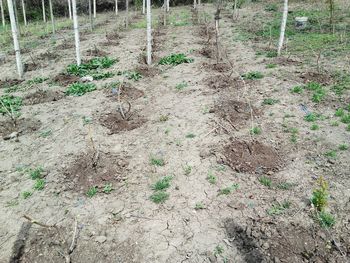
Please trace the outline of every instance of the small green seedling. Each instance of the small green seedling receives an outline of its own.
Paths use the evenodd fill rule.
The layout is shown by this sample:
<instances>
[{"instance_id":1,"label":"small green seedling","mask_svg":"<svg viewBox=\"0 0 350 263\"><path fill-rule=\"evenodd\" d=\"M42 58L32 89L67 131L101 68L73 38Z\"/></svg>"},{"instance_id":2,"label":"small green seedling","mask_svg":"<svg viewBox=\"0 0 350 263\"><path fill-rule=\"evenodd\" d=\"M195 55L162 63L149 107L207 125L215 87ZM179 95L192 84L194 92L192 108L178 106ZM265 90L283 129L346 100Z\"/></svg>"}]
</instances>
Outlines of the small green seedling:
<instances>
[{"instance_id":1,"label":"small green seedling","mask_svg":"<svg viewBox=\"0 0 350 263\"><path fill-rule=\"evenodd\" d=\"M219 195L227 195L231 193L235 190L236 190L240 187L239 186L238 184L232 184L231 186L221 189L220 188Z\"/></svg>"},{"instance_id":2,"label":"small green seedling","mask_svg":"<svg viewBox=\"0 0 350 263\"><path fill-rule=\"evenodd\" d=\"M340 145L339 145L338 149L342 151L348 150L349 146L346 144L342 144Z\"/></svg>"},{"instance_id":3,"label":"small green seedling","mask_svg":"<svg viewBox=\"0 0 350 263\"><path fill-rule=\"evenodd\" d=\"M39 136L43 138L47 138L48 137L52 134L52 130L50 129L46 130L45 130L41 132L40 132Z\"/></svg>"},{"instance_id":4,"label":"small green seedling","mask_svg":"<svg viewBox=\"0 0 350 263\"><path fill-rule=\"evenodd\" d=\"M287 182L281 182L283 183L279 183L277 186L277 188L284 190L289 190L295 186L295 184Z\"/></svg>"},{"instance_id":5,"label":"small green seedling","mask_svg":"<svg viewBox=\"0 0 350 263\"><path fill-rule=\"evenodd\" d=\"M251 80L262 79L264 76L261 72L257 71L253 71L242 75L242 78L246 80Z\"/></svg>"},{"instance_id":6,"label":"small green seedling","mask_svg":"<svg viewBox=\"0 0 350 263\"><path fill-rule=\"evenodd\" d=\"M161 60L159 62L160 65L170 65L175 66L184 63L192 63L194 60L190 58L187 58L185 54L181 53L177 54L172 54L168 56L161 58Z\"/></svg>"},{"instance_id":7,"label":"small green seedling","mask_svg":"<svg viewBox=\"0 0 350 263\"><path fill-rule=\"evenodd\" d=\"M264 105L273 105L279 102L279 100L278 99L268 98L269 99L264 99L263 104Z\"/></svg>"},{"instance_id":8,"label":"small green seedling","mask_svg":"<svg viewBox=\"0 0 350 263\"><path fill-rule=\"evenodd\" d=\"M335 116L340 117L344 116L345 112L343 108L340 108L336 110L335 115Z\"/></svg>"},{"instance_id":9,"label":"small green seedling","mask_svg":"<svg viewBox=\"0 0 350 263\"><path fill-rule=\"evenodd\" d=\"M267 214L270 215L279 215L285 212L285 210L289 209L291 204L289 201L283 201L285 202L274 204L273 204L271 208L267 210Z\"/></svg>"},{"instance_id":10,"label":"small green seedling","mask_svg":"<svg viewBox=\"0 0 350 263\"><path fill-rule=\"evenodd\" d=\"M111 193L113 190L113 185L110 183L109 183L105 185L103 189L103 192L107 194Z\"/></svg>"},{"instance_id":11,"label":"small green seedling","mask_svg":"<svg viewBox=\"0 0 350 263\"><path fill-rule=\"evenodd\" d=\"M165 164L165 162L163 158L161 158L151 157L150 161L151 165L158 166L164 166Z\"/></svg>"},{"instance_id":12,"label":"small green seedling","mask_svg":"<svg viewBox=\"0 0 350 263\"><path fill-rule=\"evenodd\" d=\"M224 250L224 248L222 246L218 245L215 247L214 254L215 256L223 254Z\"/></svg>"},{"instance_id":13,"label":"small green seedling","mask_svg":"<svg viewBox=\"0 0 350 263\"><path fill-rule=\"evenodd\" d=\"M30 198L28 197L32 196L32 192L30 191L25 191L23 192L22 193L22 197L25 199Z\"/></svg>"},{"instance_id":14,"label":"small green seedling","mask_svg":"<svg viewBox=\"0 0 350 263\"><path fill-rule=\"evenodd\" d=\"M207 178L208 182L212 184L216 184L217 180L217 177L212 174L212 172L208 172L208 174Z\"/></svg>"},{"instance_id":15,"label":"small green seedling","mask_svg":"<svg viewBox=\"0 0 350 263\"><path fill-rule=\"evenodd\" d=\"M192 170L192 166L188 165L186 165L182 168L184 169L184 174L187 175L187 176L191 174Z\"/></svg>"},{"instance_id":16,"label":"small green seedling","mask_svg":"<svg viewBox=\"0 0 350 263\"><path fill-rule=\"evenodd\" d=\"M161 115L159 119L160 122L165 122L169 120L169 116L167 115Z\"/></svg>"},{"instance_id":17,"label":"small green seedling","mask_svg":"<svg viewBox=\"0 0 350 263\"><path fill-rule=\"evenodd\" d=\"M36 179L35 183L33 188L36 190L40 190L39 191L44 189L45 185L45 180L43 179Z\"/></svg>"},{"instance_id":18,"label":"small green seedling","mask_svg":"<svg viewBox=\"0 0 350 263\"><path fill-rule=\"evenodd\" d=\"M153 202L157 204L162 203L163 203L169 198L169 194L163 191L158 191L154 193L150 196L150 198Z\"/></svg>"},{"instance_id":19,"label":"small green seedling","mask_svg":"<svg viewBox=\"0 0 350 263\"><path fill-rule=\"evenodd\" d=\"M313 122L317 120L318 118L318 116L314 113L307 113L309 114L305 115L304 120L308 122Z\"/></svg>"},{"instance_id":20,"label":"small green seedling","mask_svg":"<svg viewBox=\"0 0 350 263\"><path fill-rule=\"evenodd\" d=\"M261 128L260 128L256 126L257 127L253 127L250 131L251 134L254 135L260 135L262 131Z\"/></svg>"},{"instance_id":21,"label":"small green seedling","mask_svg":"<svg viewBox=\"0 0 350 263\"><path fill-rule=\"evenodd\" d=\"M332 158L336 158L337 156L337 152L334 150L332 150L325 153L326 158L327 157Z\"/></svg>"},{"instance_id":22,"label":"small green seedling","mask_svg":"<svg viewBox=\"0 0 350 263\"><path fill-rule=\"evenodd\" d=\"M91 92L97 89L95 84L91 83L74 83L70 85L65 92L66 95L77 96L81 96L89 92Z\"/></svg>"},{"instance_id":23,"label":"small green seedling","mask_svg":"<svg viewBox=\"0 0 350 263\"><path fill-rule=\"evenodd\" d=\"M164 177L159 180L153 185L151 186L152 190L161 191L159 190L164 190L170 187L170 183L173 178L172 176L166 176Z\"/></svg>"},{"instance_id":24,"label":"small green seedling","mask_svg":"<svg viewBox=\"0 0 350 263\"><path fill-rule=\"evenodd\" d=\"M317 218L321 226L325 228L329 228L333 226L334 226L336 221L334 216L328 212L322 211L318 213L318 218Z\"/></svg>"},{"instance_id":25,"label":"small green seedling","mask_svg":"<svg viewBox=\"0 0 350 263\"><path fill-rule=\"evenodd\" d=\"M303 87L299 86L297 86L293 87L290 91L291 93L300 94L303 92Z\"/></svg>"},{"instance_id":26,"label":"small green seedling","mask_svg":"<svg viewBox=\"0 0 350 263\"><path fill-rule=\"evenodd\" d=\"M93 186L89 188L86 194L89 198L91 198L97 194L98 190L96 186Z\"/></svg>"},{"instance_id":27,"label":"small green seedling","mask_svg":"<svg viewBox=\"0 0 350 263\"><path fill-rule=\"evenodd\" d=\"M195 208L193 209L197 210L201 210L205 209L205 207L203 203L200 202L195 204Z\"/></svg>"},{"instance_id":28,"label":"small green seedling","mask_svg":"<svg viewBox=\"0 0 350 263\"><path fill-rule=\"evenodd\" d=\"M277 64L267 64L266 67L268 69L272 69L277 67Z\"/></svg>"},{"instance_id":29,"label":"small green seedling","mask_svg":"<svg viewBox=\"0 0 350 263\"><path fill-rule=\"evenodd\" d=\"M328 192L328 184L326 180L321 176L322 177L319 177L316 183L317 183L317 188L314 189L312 194L311 201L311 202L317 210L321 212L324 211L328 204L329 193Z\"/></svg>"},{"instance_id":30,"label":"small green seedling","mask_svg":"<svg viewBox=\"0 0 350 263\"><path fill-rule=\"evenodd\" d=\"M319 130L319 125L315 124L311 124L313 125L309 128L314 131L316 130Z\"/></svg>"},{"instance_id":31,"label":"small green seedling","mask_svg":"<svg viewBox=\"0 0 350 263\"><path fill-rule=\"evenodd\" d=\"M196 135L192 133L190 133L186 135L186 138L190 138L191 139L196 137Z\"/></svg>"},{"instance_id":32,"label":"small green seedling","mask_svg":"<svg viewBox=\"0 0 350 263\"><path fill-rule=\"evenodd\" d=\"M175 89L178 91L180 91L187 87L188 87L188 83L184 81L183 82L176 84Z\"/></svg>"},{"instance_id":33,"label":"small green seedling","mask_svg":"<svg viewBox=\"0 0 350 263\"><path fill-rule=\"evenodd\" d=\"M44 171L42 167L38 167L34 169L29 169L29 173L30 177L32 180L41 179L43 178L43 175L42 174Z\"/></svg>"},{"instance_id":34,"label":"small green seedling","mask_svg":"<svg viewBox=\"0 0 350 263\"><path fill-rule=\"evenodd\" d=\"M269 178L265 176L263 176L259 178L259 182L263 185L270 188L272 185L272 180Z\"/></svg>"}]
</instances>

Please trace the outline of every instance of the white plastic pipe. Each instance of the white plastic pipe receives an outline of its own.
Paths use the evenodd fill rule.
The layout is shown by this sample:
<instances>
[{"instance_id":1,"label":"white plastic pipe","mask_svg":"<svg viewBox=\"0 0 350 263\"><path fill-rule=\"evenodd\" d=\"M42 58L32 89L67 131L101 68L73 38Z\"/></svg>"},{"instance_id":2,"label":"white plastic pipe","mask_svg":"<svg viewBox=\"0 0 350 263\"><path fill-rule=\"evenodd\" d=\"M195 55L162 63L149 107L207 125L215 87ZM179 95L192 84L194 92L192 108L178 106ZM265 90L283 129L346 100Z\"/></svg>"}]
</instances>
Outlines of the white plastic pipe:
<instances>
[{"instance_id":1,"label":"white plastic pipe","mask_svg":"<svg viewBox=\"0 0 350 263\"><path fill-rule=\"evenodd\" d=\"M143 0L142 13L143 14L145 14L146 4L146 0Z\"/></svg>"},{"instance_id":2,"label":"white plastic pipe","mask_svg":"<svg viewBox=\"0 0 350 263\"><path fill-rule=\"evenodd\" d=\"M79 28L78 19L76 5L76 0L70 0L72 1L73 17L73 22L75 39L76 55L76 59L78 67L81 63L80 48Z\"/></svg>"},{"instance_id":3,"label":"white plastic pipe","mask_svg":"<svg viewBox=\"0 0 350 263\"><path fill-rule=\"evenodd\" d=\"M55 22L53 13L52 0L49 0L50 18L51 16L52 30L54 36L55 34Z\"/></svg>"},{"instance_id":4,"label":"white plastic pipe","mask_svg":"<svg viewBox=\"0 0 350 263\"><path fill-rule=\"evenodd\" d=\"M93 15L95 19L96 17L96 0L93 0Z\"/></svg>"},{"instance_id":5,"label":"white plastic pipe","mask_svg":"<svg viewBox=\"0 0 350 263\"><path fill-rule=\"evenodd\" d=\"M152 64L152 29L151 24L152 26L151 11L151 0L147 0L147 64L150 65Z\"/></svg>"},{"instance_id":6,"label":"white plastic pipe","mask_svg":"<svg viewBox=\"0 0 350 263\"><path fill-rule=\"evenodd\" d=\"M4 10L3 2L4 1L0 0L0 4L1 12L2 24L4 28L6 23L5 19Z\"/></svg>"},{"instance_id":7,"label":"white plastic pipe","mask_svg":"<svg viewBox=\"0 0 350 263\"><path fill-rule=\"evenodd\" d=\"M15 17L13 4L12 0L7 0L9 13L11 26L12 33L16 58L17 69L19 77L19 78L23 78L23 65L21 59L20 48L18 38L18 34L16 21Z\"/></svg>"},{"instance_id":8,"label":"white plastic pipe","mask_svg":"<svg viewBox=\"0 0 350 263\"><path fill-rule=\"evenodd\" d=\"M69 19L72 19L72 11L71 4L71 0L68 0L68 5Z\"/></svg>"},{"instance_id":9,"label":"white plastic pipe","mask_svg":"<svg viewBox=\"0 0 350 263\"><path fill-rule=\"evenodd\" d=\"M27 26L27 21L26 12L24 0L21 1L22 5L22 10L24 22L24 25Z\"/></svg>"},{"instance_id":10,"label":"white plastic pipe","mask_svg":"<svg viewBox=\"0 0 350 263\"><path fill-rule=\"evenodd\" d=\"M118 0L115 0L115 14L117 17L118 13Z\"/></svg>"},{"instance_id":11,"label":"white plastic pipe","mask_svg":"<svg viewBox=\"0 0 350 263\"><path fill-rule=\"evenodd\" d=\"M281 24L281 28L279 41L278 48L277 52L278 56L282 53L281 52L283 45L285 33L286 26L288 14L288 0L284 0L284 7L282 20Z\"/></svg>"},{"instance_id":12,"label":"white plastic pipe","mask_svg":"<svg viewBox=\"0 0 350 263\"><path fill-rule=\"evenodd\" d=\"M46 17L45 4L45 0L42 0L42 8L43 20L46 24Z\"/></svg>"}]
</instances>

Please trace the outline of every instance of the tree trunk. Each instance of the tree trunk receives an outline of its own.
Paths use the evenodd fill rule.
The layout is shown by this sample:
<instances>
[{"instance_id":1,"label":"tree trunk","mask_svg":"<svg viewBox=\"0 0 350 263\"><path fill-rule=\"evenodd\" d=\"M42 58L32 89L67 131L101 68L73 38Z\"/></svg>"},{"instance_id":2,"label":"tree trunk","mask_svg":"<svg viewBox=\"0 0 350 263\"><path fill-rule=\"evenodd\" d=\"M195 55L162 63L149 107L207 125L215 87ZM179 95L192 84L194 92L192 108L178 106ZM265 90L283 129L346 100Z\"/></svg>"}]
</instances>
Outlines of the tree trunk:
<instances>
[{"instance_id":1,"label":"tree trunk","mask_svg":"<svg viewBox=\"0 0 350 263\"><path fill-rule=\"evenodd\" d=\"M117 17L118 13L118 0L115 0L115 14Z\"/></svg>"},{"instance_id":2,"label":"tree trunk","mask_svg":"<svg viewBox=\"0 0 350 263\"><path fill-rule=\"evenodd\" d=\"M284 0L284 7L282 20L281 27L279 42L278 47L277 53L279 57L280 56L283 45L285 33L286 23L287 23L288 11L288 0Z\"/></svg>"},{"instance_id":3,"label":"tree trunk","mask_svg":"<svg viewBox=\"0 0 350 263\"><path fill-rule=\"evenodd\" d=\"M71 4L71 0L68 0L68 5L69 19L72 19L72 13Z\"/></svg>"},{"instance_id":4,"label":"tree trunk","mask_svg":"<svg viewBox=\"0 0 350 263\"><path fill-rule=\"evenodd\" d=\"M55 37L55 24L54 17L53 13L52 0L49 0L49 4L50 14L52 26L52 32Z\"/></svg>"},{"instance_id":5,"label":"tree trunk","mask_svg":"<svg viewBox=\"0 0 350 263\"><path fill-rule=\"evenodd\" d=\"M76 0L70 0L72 1L73 17L73 21L74 31L75 39L76 55L76 59L78 67L81 63L80 50L80 46L79 29L78 19L76 5Z\"/></svg>"},{"instance_id":6,"label":"tree trunk","mask_svg":"<svg viewBox=\"0 0 350 263\"><path fill-rule=\"evenodd\" d=\"M42 8L43 20L45 24L46 22L46 15L45 4L45 0L42 0Z\"/></svg>"},{"instance_id":7,"label":"tree trunk","mask_svg":"<svg viewBox=\"0 0 350 263\"><path fill-rule=\"evenodd\" d=\"M170 8L170 0L166 0L166 12L169 12Z\"/></svg>"},{"instance_id":8,"label":"tree trunk","mask_svg":"<svg viewBox=\"0 0 350 263\"><path fill-rule=\"evenodd\" d=\"M145 14L146 4L146 0L143 0L142 13L143 14Z\"/></svg>"},{"instance_id":9,"label":"tree trunk","mask_svg":"<svg viewBox=\"0 0 350 263\"><path fill-rule=\"evenodd\" d=\"M152 64L152 31L151 22L152 24L151 15L151 0L147 0L147 64L150 65Z\"/></svg>"},{"instance_id":10,"label":"tree trunk","mask_svg":"<svg viewBox=\"0 0 350 263\"><path fill-rule=\"evenodd\" d=\"M93 17L96 18L96 0L93 0Z\"/></svg>"},{"instance_id":11,"label":"tree trunk","mask_svg":"<svg viewBox=\"0 0 350 263\"><path fill-rule=\"evenodd\" d=\"M91 32L93 29L93 22L92 9L92 5L91 0L88 1L89 7L89 13L90 27Z\"/></svg>"},{"instance_id":12,"label":"tree trunk","mask_svg":"<svg viewBox=\"0 0 350 263\"><path fill-rule=\"evenodd\" d=\"M4 8L3 2L4 1L0 0L0 4L1 12L2 24L4 28L6 23L5 21Z\"/></svg>"},{"instance_id":13,"label":"tree trunk","mask_svg":"<svg viewBox=\"0 0 350 263\"><path fill-rule=\"evenodd\" d=\"M21 1L22 6L22 10L23 14L24 25L27 26L27 21L26 12L24 0Z\"/></svg>"},{"instance_id":14,"label":"tree trunk","mask_svg":"<svg viewBox=\"0 0 350 263\"><path fill-rule=\"evenodd\" d=\"M128 22L129 18L129 0L126 0L126 15L125 24L126 28L128 28L129 20Z\"/></svg>"},{"instance_id":15,"label":"tree trunk","mask_svg":"<svg viewBox=\"0 0 350 263\"><path fill-rule=\"evenodd\" d=\"M201 0L198 0L198 5L201 5Z\"/></svg>"},{"instance_id":16,"label":"tree trunk","mask_svg":"<svg viewBox=\"0 0 350 263\"><path fill-rule=\"evenodd\" d=\"M196 8L197 7L197 3L196 0L194 0L193 4L193 8Z\"/></svg>"},{"instance_id":17,"label":"tree trunk","mask_svg":"<svg viewBox=\"0 0 350 263\"><path fill-rule=\"evenodd\" d=\"M16 58L17 67L19 78L22 78L23 76L23 67L21 59L20 48L18 38L18 34L16 21L15 17L13 4L12 0L7 0L11 26L12 33Z\"/></svg>"}]
</instances>

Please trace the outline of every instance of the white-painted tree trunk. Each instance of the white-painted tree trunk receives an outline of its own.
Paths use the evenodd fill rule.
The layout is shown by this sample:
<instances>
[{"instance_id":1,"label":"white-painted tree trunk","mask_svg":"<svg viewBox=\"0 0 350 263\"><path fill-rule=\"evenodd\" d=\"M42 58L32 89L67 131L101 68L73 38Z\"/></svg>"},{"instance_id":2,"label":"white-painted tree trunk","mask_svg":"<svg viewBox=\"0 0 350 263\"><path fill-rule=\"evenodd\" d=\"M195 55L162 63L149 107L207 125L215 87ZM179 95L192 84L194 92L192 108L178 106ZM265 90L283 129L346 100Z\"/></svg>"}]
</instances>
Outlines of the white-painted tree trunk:
<instances>
[{"instance_id":1,"label":"white-painted tree trunk","mask_svg":"<svg viewBox=\"0 0 350 263\"><path fill-rule=\"evenodd\" d=\"M115 14L117 17L118 13L118 0L115 0Z\"/></svg>"},{"instance_id":2,"label":"white-painted tree trunk","mask_svg":"<svg viewBox=\"0 0 350 263\"><path fill-rule=\"evenodd\" d=\"M146 4L146 0L143 0L142 13L143 14L145 14Z\"/></svg>"},{"instance_id":3,"label":"white-painted tree trunk","mask_svg":"<svg viewBox=\"0 0 350 263\"><path fill-rule=\"evenodd\" d=\"M147 64L150 65L152 64L152 26L151 9L151 0L147 0Z\"/></svg>"},{"instance_id":4,"label":"white-painted tree trunk","mask_svg":"<svg viewBox=\"0 0 350 263\"><path fill-rule=\"evenodd\" d=\"M24 0L21 1L22 6L22 10L23 16L24 25L27 26L27 22L26 11Z\"/></svg>"},{"instance_id":5,"label":"white-painted tree trunk","mask_svg":"<svg viewBox=\"0 0 350 263\"><path fill-rule=\"evenodd\" d=\"M45 4L45 0L42 0L42 8L43 20L46 24L46 15Z\"/></svg>"},{"instance_id":6,"label":"white-painted tree trunk","mask_svg":"<svg viewBox=\"0 0 350 263\"><path fill-rule=\"evenodd\" d=\"M55 34L55 22L53 13L52 0L49 0L50 18L51 16L52 30L54 36Z\"/></svg>"},{"instance_id":7,"label":"white-painted tree trunk","mask_svg":"<svg viewBox=\"0 0 350 263\"><path fill-rule=\"evenodd\" d=\"M170 8L170 0L166 0L166 12L169 12Z\"/></svg>"},{"instance_id":8,"label":"white-painted tree trunk","mask_svg":"<svg viewBox=\"0 0 350 263\"><path fill-rule=\"evenodd\" d=\"M4 12L4 7L3 2L4 1L0 0L0 4L1 12L2 24L4 28L6 24Z\"/></svg>"},{"instance_id":9,"label":"white-painted tree trunk","mask_svg":"<svg viewBox=\"0 0 350 263\"><path fill-rule=\"evenodd\" d=\"M18 38L18 34L16 20L14 12L14 9L12 0L7 0L9 13L11 26L12 33L14 45L14 49L15 51L17 68L19 77L22 78L23 76L23 65L21 59L20 48Z\"/></svg>"},{"instance_id":10,"label":"white-painted tree trunk","mask_svg":"<svg viewBox=\"0 0 350 263\"><path fill-rule=\"evenodd\" d=\"M193 8L196 8L197 6L197 2L198 1L194 0L193 4Z\"/></svg>"},{"instance_id":11,"label":"white-painted tree trunk","mask_svg":"<svg viewBox=\"0 0 350 263\"><path fill-rule=\"evenodd\" d=\"M198 5L201 5L201 0L198 0Z\"/></svg>"},{"instance_id":12,"label":"white-painted tree trunk","mask_svg":"<svg viewBox=\"0 0 350 263\"><path fill-rule=\"evenodd\" d=\"M76 0L70 0L72 1L73 17L74 32L75 38L76 56L77 65L79 65L81 64L80 47L79 28L77 12L76 4Z\"/></svg>"},{"instance_id":13,"label":"white-painted tree trunk","mask_svg":"<svg viewBox=\"0 0 350 263\"><path fill-rule=\"evenodd\" d=\"M126 28L128 28L129 20L129 0L126 0L126 15L125 22Z\"/></svg>"},{"instance_id":14,"label":"white-painted tree trunk","mask_svg":"<svg viewBox=\"0 0 350 263\"><path fill-rule=\"evenodd\" d=\"M285 33L286 26L288 14L288 0L284 0L284 5L282 21L281 26L280 36L278 45L278 49L277 51L278 57L281 53L281 52L283 45Z\"/></svg>"},{"instance_id":15,"label":"white-painted tree trunk","mask_svg":"<svg viewBox=\"0 0 350 263\"><path fill-rule=\"evenodd\" d=\"M88 0L89 8L88 7L89 11L89 15L90 25L90 29L92 32L93 28L93 19L92 8L92 4L91 0Z\"/></svg>"},{"instance_id":16,"label":"white-painted tree trunk","mask_svg":"<svg viewBox=\"0 0 350 263\"><path fill-rule=\"evenodd\" d=\"M68 0L68 5L69 19L72 19L72 11L71 4L71 0Z\"/></svg>"},{"instance_id":17,"label":"white-painted tree trunk","mask_svg":"<svg viewBox=\"0 0 350 263\"><path fill-rule=\"evenodd\" d=\"M93 0L93 17L96 18L96 0Z\"/></svg>"}]
</instances>

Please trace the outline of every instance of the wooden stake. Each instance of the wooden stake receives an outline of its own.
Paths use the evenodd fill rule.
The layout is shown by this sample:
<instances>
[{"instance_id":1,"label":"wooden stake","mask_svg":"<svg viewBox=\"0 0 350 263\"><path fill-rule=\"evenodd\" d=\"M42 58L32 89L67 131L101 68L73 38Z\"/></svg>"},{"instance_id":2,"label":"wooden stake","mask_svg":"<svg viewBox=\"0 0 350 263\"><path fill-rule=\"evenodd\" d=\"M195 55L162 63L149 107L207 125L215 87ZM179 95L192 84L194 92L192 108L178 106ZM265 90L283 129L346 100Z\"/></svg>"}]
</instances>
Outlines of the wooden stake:
<instances>
[{"instance_id":1,"label":"wooden stake","mask_svg":"<svg viewBox=\"0 0 350 263\"><path fill-rule=\"evenodd\" d=\"M55 35L55 24L54 17L53 13L52 0L49 0L50 18L51 16L52 30L54 37Z\"/></svg>"},{"instance_id":2,"label":"wooden stake","mask_svg":"<svg viewBox=\"0 0 350 263\"><path fill-rule=\"evenodd\" d=\"M151 15L151 0L147 0L147 64L150 65L152 64L152 31L151 22L152 24Z\"/></svg>"},{"instance_id":3,"label":"wooden stake","mask_svg":"<svg viewBox=\"0 0 350 263\"><path fill-rule=\"evenodd\" d=\"M12 0L7 0L9 13L11 26L12 33L14 45L14 48L16 57L16 61L19 78L23 78L23 67L21 59L20 48L18 38L18 34L16 21L14 12L14 8Z\"/></svg>"},{"instance_id":4,"label":"wooden stake","mask_svg":"<svg viewBox=\"0 0 350 263\"><path fill-rule=\"evenodd\" d=\"M45 0L42 0L42 8L43 20L46 24L46 15L45 4Z\"/></svg>"},{"instance_id":5,"label":"wooden stake","mask_svg":"<svg viewBox=\"0 0 350 263\"><path fill-rule=\"evenodd\" d=\"M3 27L5 27L6 21L5 22L4 7L3 2L4 1L0 0L0 4L1 12L2 23Z\"/></svg>"},{"instance_id":6,"label":"wooden stake","mask_svg":"<svg viewBox=\"0 0 350 263\"><path fill-rule=\"evenodd\" d=\"M78 67L81 63L80 48L79 28L78 19L76 5L76 0L70 0L72 1L73 17L74 33L75 37L76 55L76 59Z\"/></svg>"}]
</instances>

